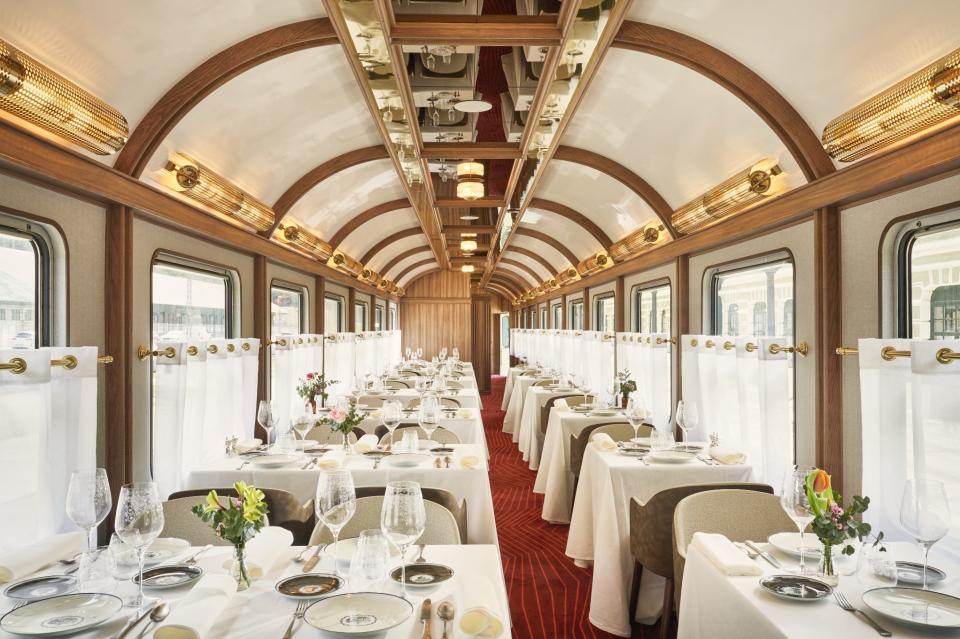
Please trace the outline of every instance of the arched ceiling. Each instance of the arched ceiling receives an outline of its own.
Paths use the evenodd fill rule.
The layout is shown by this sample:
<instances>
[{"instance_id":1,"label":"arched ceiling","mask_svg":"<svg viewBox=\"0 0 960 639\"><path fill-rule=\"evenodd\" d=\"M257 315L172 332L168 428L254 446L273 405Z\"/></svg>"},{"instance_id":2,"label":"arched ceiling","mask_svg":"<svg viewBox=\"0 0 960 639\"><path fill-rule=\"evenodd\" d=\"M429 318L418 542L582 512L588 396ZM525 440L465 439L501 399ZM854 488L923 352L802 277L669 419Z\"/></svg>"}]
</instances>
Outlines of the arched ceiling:
<instances>
[{"instance_id":1,"label":"arched ceiling","mask_svg":"<svg viewBox=\"0 0 960 639\"><path fill-rule=\"evenodd\" d=\"M545 268L541 263L529 256L516 251L514 247L509 247L502 258L512 260L522 264L529 269L536 273L538 284L543 281L551 278L556 275L556 270Z\"/></svg>"},{"instance_id":2,"label":"arched ceiling","mask_svg":"<svg viewBox=\"0 0 960 639\"><path fill-rule=\"evenodd\" d=\"M570 266L569 262L563 254L553 247L537 239L520 234L518 234L511 240L510 247L520 247L525 250L539 254L551 264L553 265L554 275L561 270Z\"/></svg>"},{"instance_id":3,"label":"arched ceiling","mask_svg":"<svg viewBox=\"0 0 960 639\"><path fill-rule=\"evenodd\" d=\"M521 227L549 234L575 254L580 260L608 247L603 246L592 236L575 223L560 215L544 209L530 207L521 220Z\"/></svg>"},{"instance_id":4,"label":"arched ceiling","mask_svg":"<svg viewBox=\"0 0 960 639\"><path fill-rule=\"evenodd\" d=\"M363 255L383 237L417 224L417 218L412 208L404 208L381 215L362 224L346 237L338 247L351 256Z\"/></svg>"},{"instance_id":5,"label":"arched ceiling","mask_svg":"<svg viewBox=\"0 0 960 639\"><path fill-rule=\"evenodd\" d=\"M390 262L407 251L415 249L429 249L426 238L421 234L411 236L402 238L391 243L389 247L377 252L366 264L374 270L385 276L384 269ZM427 256L426 251L422 255Z\"/></svg>"},{"instance_id":6,"label":"arched ceiling","mask_svg":"<svg viewBox=\"0 0 960 639\"><path fill-rule=\"evenodd\" d=\"M417 266L412 268L408 268L397 278L397 284L405 288L420 275L424 275L428 273L440 270L435 260L430 259L424 261Z\"/></svg>"}]
</instances>

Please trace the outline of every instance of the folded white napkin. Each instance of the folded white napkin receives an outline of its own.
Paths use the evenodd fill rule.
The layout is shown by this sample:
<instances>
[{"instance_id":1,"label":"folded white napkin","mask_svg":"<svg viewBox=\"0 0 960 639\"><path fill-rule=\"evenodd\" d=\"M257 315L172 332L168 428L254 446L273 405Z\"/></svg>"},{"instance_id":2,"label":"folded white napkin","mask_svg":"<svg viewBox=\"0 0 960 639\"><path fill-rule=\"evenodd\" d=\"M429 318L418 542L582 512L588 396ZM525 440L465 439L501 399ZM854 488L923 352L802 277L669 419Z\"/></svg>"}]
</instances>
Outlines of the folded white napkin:
<instances>
[{"instance_id":1,"label":"folded white napkin","mask_svg":"<svg viewBox=\"0 0 960 639\"><path fill-rule=\"evenodd\" d=\"M561 398L554 401L554 407L558 408L559 409L567 409L568 405L566 399Z\"/></svg>"},{"instance_id":2,"label":"folded white napkin","mask_svg":"<svg viewBox=\"0 0 960 639\"><path fill-rule=\"evenodd\" d=\"M723 464L742 464L746 462L747 457L743 452L732 449L721 447L711 447L709 450L709 455L717 461Z\"/></svg>"},{"instance_id":3,"label":"folded white napkin","mask_svg":"<svg viewBox=\"0 0 960 639\"><path fill-rule=\"evenodd\" d=\"M170 614L165 621L160 623L153 635L154 639L201 639L207 634L214 623L227 606L231 597L235 594L237 586L234 578L227 574L217 574L207 573L199 580L182 601L173 605Z\"/></svg>"},{"instance_id":4,"label":"folded white napkin","mask_svg":"<svg viewBox=\"0 0 960 639\"><path fill-rule=\"evenodd\" d=\"M712 533L696 532L692 538L691 545L701 551L715 567L727 576L756 576L764 574L762 568L739 549L724 535Z\"/></svg>"},{"instance_id":5,"label":"folded white napkin","mask_svg":"<svg viewBox=\"0 0 960 639\"><path fill-rule=\"evenodd\" d=\"M466 455L460 458L460 466L467 469L471 469L479 467L481 461L479 457L474 455Z\"/></svg>"},{"instance_id":6,"label":"folded white napkin","mask_svg":"<svg viewBox=\"0 0 960 639\"><path fill-rule=\"evenodd\" d=\"M472 413L471 409L467 408L461 408L456 411L455 415L456 419L469 419L472 417Z\"/></svg>"},{"instance_id":7,"label":"folded white napkin","mask_svg":"<svg viewBox=\"0 0 960 639\"><path fill-rule=\"evenodd\" d=\"M0 554L0 584L20 579L60 560L72 558L84 548L84 536L82 532L72 532L55 535Z\"/></svg>"},{"instance_id":8,"label":"folded white napkin","mask_svg":"<svg viewBox=\"0 0 960 639\"><path fill-rule=\"evenodd\" d=\"M264 575L269 572L277 561L293 543L293 536L290 531L280 527L272 526L266 526L253 539L248 542L246 547L247 559L250 564L259 568Z\"/></svg>"},{"instance_id":9,"label":"folded white napkin","mask_svg":"<svg viewBox=\"0 0 960 639\"><path fill-rule=\"evenodd\" d=\"M616 443L607 433L600 433L591 437L591 444L600 451L614 451L618 448Z\"/></svg>"},{"instance_id":10,"label":"folded white napkin","mask_svg":"<svg viewBox=\"0 0 960 639\"><path fill-rule=\"evenodd\" d=\"M499 605L500 601L492 584L489 580L481 577L472 579L469 588L464 589L458 593L460 616L459 626L464 635L470 637L481 637L485 639L494 639L501 636L504 631L504 624L499 613Z\"/></svg>"},{"instance_id":11,"label":"folded white napkin","mask_svg":"<svg viewBox=\"0 0 960 639\"><path fill-rule=\"evenodd\" d=\"M354 445L354 450L359 453L366 453L376 448L379 441L375 434L365 434Z\"/></svg>"}]
</instances>

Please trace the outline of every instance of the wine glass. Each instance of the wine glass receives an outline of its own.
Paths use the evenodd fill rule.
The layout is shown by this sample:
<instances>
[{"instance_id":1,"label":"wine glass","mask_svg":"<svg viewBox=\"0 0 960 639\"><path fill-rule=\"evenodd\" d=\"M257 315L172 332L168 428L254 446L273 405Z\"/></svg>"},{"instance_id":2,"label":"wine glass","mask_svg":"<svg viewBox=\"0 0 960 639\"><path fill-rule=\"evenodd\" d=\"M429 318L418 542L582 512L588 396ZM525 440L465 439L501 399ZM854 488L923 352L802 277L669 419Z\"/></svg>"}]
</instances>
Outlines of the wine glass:
<instances>
[{"instance_id":1,"label":"wine glass","mask_svg":"<svg viewBox=\"0 0 960 639\"><path fill-rule=\"evenodd\" d=\"M635 438L639 440L639 431L648 415L647 410L642 400L635 396L631 396L628 401L625 413L627 419L635 431Z\"/></svg>"},{"instance_id":2,"label":"wine glass","mask_svg":"<svg viewBox=\"0 0 960 639\"><path fill-rule=\"evenodd\" d=\"M405 571L406 564L405 553L407 548L421 537L426 527L426 514L420 487L417 482L407 481L388 482L381 512L381 528L387 538L401 550L401 573L402 597L407 598Z\"/></svg>"},{"instance_id":3,"label":"wine glass","mask_svg":"<svg viewBox=\"0 0 960 639\"><path fill-rule=\"evenodd\" d=\"M803 575L806 571L805 562L805 541L804 530L808 524L812 522L815 517L808 499L806 487L806 477L816 469L808 466L795 466L786 472L780 497L781 507L797 526L800 533L800 562L798 572Z\"/></svg>"},{"instance_id":4,"label":"wine glass","mask_svg":"<svg viewBox=\"0 0 960 639\"><path fill-rule=\"evenodd\" d=\"M400 401L388 401L383 403L381 410L381 421L390 433L390 449L394 444L394 433L400 422L401 418L401 413L402 407Z\"/></svg>"},{"instance_id":5,"label":"wine glass","mask_svg":"<svg viewBox=\"0 0 960 639\"><path fill-rule=\"evenodd\" d=\"M85 531L87 543L87 554L94 549L93 536L94 530L108 515L112 506L112 498L105 468L95 468L97 469L76 471L71 474L66 499L66 513L73 523Z\"/></svg>"},{"instance_id":6,"label":"wine glass","mask_svg":"<svg viewBox=\"0 0 960 639\"><path fill-rule=\"evenodd\" d=\"M293 430L299 435L301 441L305 441L307 435L313 427L314 423L313 417L306 415L302 415L295 419L292 425ZM305 445L301 445L305 448Z\"/></svg>"},{"instance_id":7,"label":"wine glass","mask_svg":"<svg viewBox=\"0 0 960 639\"><path fill-rule=\"evenodd\" d=\"M316 492L315 509L317 517L330 531L334 539L332 556L337 557L337 544L340 531L347 524L354 514L356 509L356 494L352 474L346 470L326 470L320 474ZM339 564L335 562L335 575L340 576Z\"/></svg>"},{"instance_id":8,"label":"wine glass","mask_svg":"<svg viewBox=\"0 0 960 639\"><path fill-rule=\"evenodd\" d=\"M420 407L418 415L418 423L427 435L428 439L432 441L432 436L439 425L439 407L435 402L428 402L424 401Z\"/></svg>"},{"instance_id":9,"label":"wine glass","mask_svg":"<svg viewBox=\"0 0 960 639\"><path fill-rule=\"evenodd\" d=\"M679 400L676 412L676 422L683 435L684 449L689 449L689 431L697 426L699 419L697 404L692 401Z\"/></svg>"},{"instance_id":10,"label":"wine glass","mask_svg":"<svg viewBox=\"0 0 960 639\"><path fill-rule=\"evenodd\" d=\"M409 361L411 358L412 354L412 350L410 347L406 347L404 351L404 355L406 360Z\"/></svg>"},{"instance_id":11,"label":"wine glass","mask_svg":"<svg viewBox=\"0 0 960 639\"><path fill-rule=\"evenodd\" d=\"M923 553L923 589L927 589L927 578L928 556L930 548L950 531L950 512L944 484L940 481L911 479L906 482L902 497L900 512L900 521L904 528L921 546Z\"/></svg>"},{"instance_id":12,"label":"wine glass","mask_svg":"<svg viewBox=\"0 0 960 639\"><path fill-rule=\"evenodd\" d=\"M266 400L261 400L258 406L257 421L266 434L265 447L269 447L271 438L271 433L276 424L276 417L272 409L270 402Z\"/></svg>"},{"instance_id":13,"label":"wine glass","mask_svg":"<svg viewBox=\"0 0 960 639\"><path fill-rule=\"evenodd\" d=\"M139 591L135 598L128 602L128 606L138 608L144 606L143 583L143 573L146 550L160 534L164 526L164 514L157 484L153 482L139 482L121 486L115 521L115 530L118 537L128 546L137 551Z\"/></svg>"},{"instance_id":14,"label":"wine glass","mask_svg":"<svg viewBox=\"0 0 960 639\"><path fill-rule=\"evenodd\" d=\"M419 346L416 350L416 359L421 362L423 355L423 348Z\"/></svg>"}]
</instances>

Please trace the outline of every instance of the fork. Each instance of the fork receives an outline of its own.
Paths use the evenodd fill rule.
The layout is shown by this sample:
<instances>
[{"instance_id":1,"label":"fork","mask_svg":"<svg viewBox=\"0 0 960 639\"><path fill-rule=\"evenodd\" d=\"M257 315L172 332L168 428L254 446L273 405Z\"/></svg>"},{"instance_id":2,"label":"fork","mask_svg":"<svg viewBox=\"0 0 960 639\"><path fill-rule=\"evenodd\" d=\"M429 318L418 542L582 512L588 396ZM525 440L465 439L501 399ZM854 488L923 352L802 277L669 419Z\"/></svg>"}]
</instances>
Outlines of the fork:
<instances>
[{"instance_id":1,"label":"fork","mask_svg":"<svg viewBox=\"0 0 960 639\"><path fill-rule=\"evenodd\" d=\"M291 639L293 627L297 620L302 619L308 606L308 601L300 601L298 603L292 619L285 632L282 639Z\"/></svg>"},{"instance_id":2,"label":"fork","mask_svg":"<svg viewBox=\"0 0 960 639\"><path fill-rule=\"evenodd\" d=\"M856 614L858 614L877 631L880 636L887 637L892 637L891 633L881 626L863 611L856 608L851 604L843 594L835 590L833 594L835 599L840 607L844 610Z\"/></svg>"}]
</instances>

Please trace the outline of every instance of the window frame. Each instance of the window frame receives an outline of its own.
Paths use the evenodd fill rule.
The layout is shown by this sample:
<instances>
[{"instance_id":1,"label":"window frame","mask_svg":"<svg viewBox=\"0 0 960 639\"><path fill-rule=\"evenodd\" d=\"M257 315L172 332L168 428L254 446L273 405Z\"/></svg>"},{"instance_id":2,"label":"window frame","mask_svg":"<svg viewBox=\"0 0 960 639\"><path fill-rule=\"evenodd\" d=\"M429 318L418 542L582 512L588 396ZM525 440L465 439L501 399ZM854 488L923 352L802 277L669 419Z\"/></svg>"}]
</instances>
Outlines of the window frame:
<instances>
[{"instance_id":1,"label":"window frame","mask_svg":"<svg viewBox=\"0 0 960 639\"><path fill-rule=\"evenodd\" d=\"M551 327L556 330L561 330L563 321L563 305L561 300L551 304L551 320L552 322Z\"/></svg>"},{"instance_id":2,"label":"window frame","mask_svg":"<svg viewBox=\"0 0 960 639\"><path fill-rule=\"evenodd\" d=\"M369 310L369 303L367 302L354 300L354 322L353 331L356 333L369 331L369 321L370 317ZM362 309L363 313L363 322L361 330L357 330L358 311Z\"/></svg>"},{"instance_id":3,"label":"window frame","mask_svg":"<svg viewBox=\"0 0 960 639\"><path fill-rule=\"evenodd\" d=\"M600 294L593 297L593 313L591 318L593 325L593 330L604 332L616 331L616 316L617 312L616 301L616 295L614 291L609 292ZM601 307L605 301L613 298L614 310L613 327L609 329L600 325L601 319Z\"/></svg>"},{"instance_id":4,"label":"window frame","mask_svg":"<svg viewBox=\"0 0 960 639\"><path fill-rule=\"evenodd\" d=\"M162 250L157 250L152 257L150 264L150 333L152 342L154 332L153 311L153 271L156 266L161 265L170 268L192 271L208 276L223 278L225 283L225 297L224 314L225 332L224 339L231 339L237 337L240 332L241 304L241 283L239 273L236 269L218 264L203 261L190 257Z\"/></svg>"},{"instance_id":5,"label":"window frame","mask_svg":"<svg viewBox=\"0 0 960 639\"><path fill-rule=\"evenodd\" d=\"M346 299L341 295L335 293L325 292L324 297L324 334L337 334L343 332L343 327L346 322L345 314L346 306ZM330 327L326 325L326 300L334 301L338 304L337 323L336 330L331 332Z\"/></svg>"},{"instance_id":6,"label":"window frame","mask_svg":"<svg viewBox=\"0 0 960 639\"><path fill-rule=\"evenodd\" d=\"M637 333L641 332L642 317L640 308L642 293L656 289L666 288L669 293L669 298L668 309L670 313L671 323L670 329L666 331L663 330L658 321L658 329L650 333L667 333L672 335L673 301L673 296L672 283L670 278L661 278L636 284L631 287L630 291L632 311L631 320L631 327L632 331Z\"/></svg>"},{"instance_id":7,"label":"window frame","mask_svg":"<svg viewBox=\"0 0 960 639\"><path fill-rule=\"evenodd\" d=\"M398 315L396 306L390 304L387 308L387 330L397 330L397 321Z\"/></svg>"},{"instance_id":8,"label":"window frame","mask_svg":"<svg viewBox=\"0 0 960 639\"><path fill-rule=\"evenodd\" d=\"M583 326L583 316L584 300L580 298L568 302L568 327L572 330L585 330ZM574 321L575 317L574 308L579 307L579 316L575 318L577 319L580 325L576 326Z\"/></svg>"},{"instance_id":9,"label":"window frame","mask_svg":"<svg viewBox=\"0 0 960 639\"><path fill-rule=\"evenodd\" d=\"M746 257L718 265L705 268L703 275L704 283L709 277L709 286L703 286L705 297L703 306L704 320L704 325L709 327L710 335L723 335L724 322L725 318L720 317L721 311L717 303L719 292L719 277L752 270L762 267L780 263L789 264L793 270L793 298L796 299L797 281L797 273L796 264L793 254L787 249L779 249L768 253ZM795 341L796 335L796 305L794 301L793 334L783 336Z\"/></svg>"},{"instance_id":10,"label":"window frame","mask_svg":"<svg viewBox=\"0 0 960 639\"><path fill-rule=\"evenodd\" d=\"M300 316L299 329L300 333L307 333L309 330L309 313L307 304L309 303L309 292L306 286L298 285L282 280L276 279L272 279L270 283L270 299L272 305L273 290L278 289L288 293L292 293L300 297ZM273 319L271 314L270 330L271 340L277 337L273 331Z\"/></svg>"},{"instance_id":11,"label":"window frame","mask_svg":"<svg viewBox=\"0 0 960 639\"><path fill-rule=\"evenodd\" d=\"M48 347L54 343L54 287L56 266L55 261L57 243L42 223L35 222L0 209L0 233L28 241L33 245L35 274L34 285L34 348Z\"/></svg>"},{"instance_id":12,"label":"window frame","mask_svg":"<svg viewBox=\"0 0 960 639\"><path fill-rule=\"evenodd\" d=\"M380 304L375 304L374 308L373 321L373 331L384 331L384 306Z\"/></svg>"},{"instance_id":13,"label":"window frame","mask_svg":"<svg viewBox=\"0 0 960 639\"><path fill-rule=\"evenodd\" d=\"M936 215L929 215L912 219L903 224L896 234L894 246L895 254L895 279L893 309L894 334L899 338L911 339L913 319L912 304L912 275L911 268L913 247L919 237L960 229L960 209L953 210Z\"/></svg>"}]
</instances>

